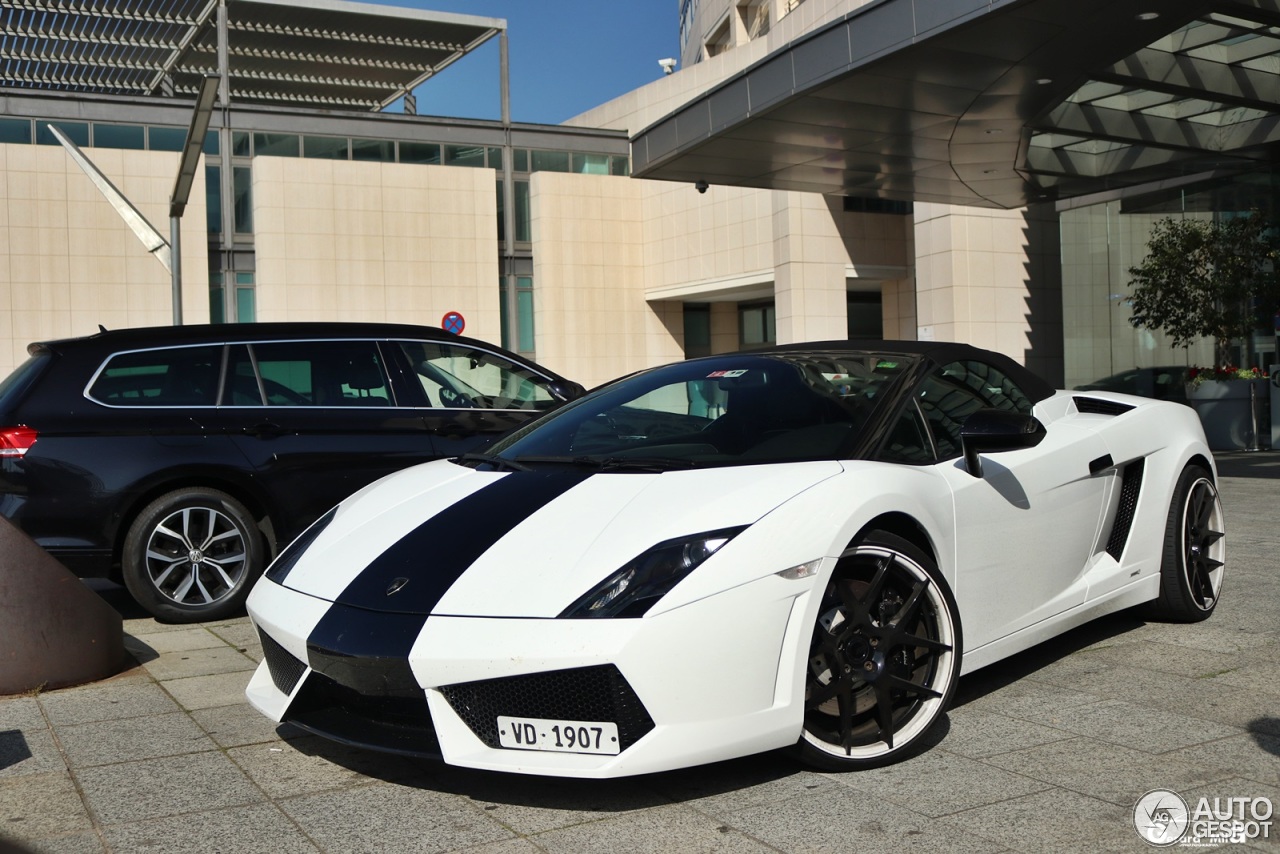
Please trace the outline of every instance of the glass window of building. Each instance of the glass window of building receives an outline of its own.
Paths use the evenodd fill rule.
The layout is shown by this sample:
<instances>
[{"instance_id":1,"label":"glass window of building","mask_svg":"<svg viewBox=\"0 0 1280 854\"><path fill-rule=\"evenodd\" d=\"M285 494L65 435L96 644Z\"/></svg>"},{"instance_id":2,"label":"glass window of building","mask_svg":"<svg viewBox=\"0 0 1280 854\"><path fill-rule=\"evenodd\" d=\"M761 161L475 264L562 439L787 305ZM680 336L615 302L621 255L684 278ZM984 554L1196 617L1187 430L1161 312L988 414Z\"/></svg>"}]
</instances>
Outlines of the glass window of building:
<instances>
[{"instance_id":1,"label":"glass window of building","mask_svg":"<svg viewBox=\"0 0 1280 854\"><path fill-rule=\"evenodd\" d=\"M534 150L530 152L531 158L531 171L570 172L570 156L568 152L558 151L544 151Z\"/></svg>"},{"instance_id":2,"label":"glass window of building","mask_svg":"<svg viewBox=\"0 0 1280 854\"><path fill-rule=\"evenodd\" d=\"M441 146L435 143L401 142L399 146L399 155L401 163L430 164L441 164Z\"/></svg>"},{"instance_id":3,"label":"glass window of building","mask_svg":"<svg viewBox=\"0 0 1280 854\"><path fill-rule=\"evenodd\" d=\"M739 304L739 329L741 346L745 347L772 344L776 343L776 311L774 303L772 301L765 303Z\"/></svg>"},{"instance_id":4,"label":"glass window of building","mask_svg":"<svg viewBox=\"0 0 1280 854\"><path fill-rule=\"evenodd\" d=\"M210 271L209 276L209 302L210 324L220 324L226 322L224 277L222 273Z\"/></svg>"},{"instance_id":5,"label":"glass window of building","mask_svg":"<svg viewBox=\"0 0 1280 854\"><path fill-rule=\"evenodd\" d=\"M519 352L533 354L535 349L534 304L533 281L532 277L520 276L516 278L517 284L517 348Z\"/></svg>"},{"instance_id":6,"label":"glass window of building","mask_svg":"<svg viewBox=\"0 0 1280 854\"><path fill-rule=\"evenodd\" d=\"M444 161L446 165L476 167L485 167L485 148L480 146L456 145L445 145L444 150Z\"/></svg>"},{"instance_id":7,"label":"glass window of building","mask_svg":"<svg viewBox=\"0 0 1280 854\"><path fill-rule=\"evenodd\" d=\"M487 166L501 171L504 167L503 162L502 149L498 147L489 147L487 150Z\"/></svg>"},{"instance_id":8,"label":"glass window of building","mask_svg":"<svg viewBox=\"0 0 1280 854\"><path fill-rule=\"evenodd\" d=\"M68 138L78 146L89 147L89 123L65 122L59 121L54 123ZM49 128L49 122L36 121L36 143L42 145L61 145Z\"/></svg>"},{"instance_id":9,"label":"glass window of building","mask_svg":"<svg viewBox=\"0 0 1280 854\"><path fill-rule=\"evenodd\" d=\"M505 279L500 279L499 289L500 293L499 297L501 333L501 344L504 348L532 356L535 350L534 307L533 278L529 276L517 276L515 297L516 311L515 341L512 340L513 331L509 322L510 313Z\"/></svg>"},{"instance_id":10,"label":"glass window of building","mask_svg":"<svg viewBox=\"0 0 1280 854\"><path fill-rule=\"evenodd\" d=\"M203 153L207 155L218 155L220 152L220 145L218 132L214 130L207 131L202 149Z\"/></svg>"},{"instance_id":11,"label":"glass window of building","mask_svg":"<svg viewBox=\"0 0 1280 854\"><path fill-rule=\"evenodd\" d=\"M93 146L100 148L139 150L145 149L146 143L145 127L138 125L121 125L93 123Z\"/></svg>"},{"instance_id":12,"label":"glass window of building","mask_svg":"<svg viewBox=\"0 0 1280 854\"><path fill-rule=\"evenodd\" d=\"M253 228L251 194L251 172L249 168L236 166L233 170L234 200L234 234L252 234Z\"/></svg>"},{"instance_id":13,"label":"glass window of building","mask_svg":"<svg viewBox=\"0 0 1280 854\"><path fill-rule=\"evenodd\" d=\"M183 128L159 127L149 127L148 132L148 146L151 150L172 151L182 151L185 146L187 130Z\"/></svg>"},{"instance_id":14,"label":"glass window of building","mask_svg":"<svg viewBox=\"0 0 1280 854\"><path fill-rule=\"evenodd\" d=\"M526 149L515 149L513 152L513 170L517 172L529 172L529 151Z\"/></svg>"},{"instance_id":15,"label":"glass window of building","mask_svg":"<svg viewBox=\"0 0 1280 854\"><path fill-rule=\"evenodd\" d=\"M328 137L304 136L302 139L303 157L317 159L331 159L344 160L348 159L348 139L344 137Z\"/></svg>"},{"instance_id":16,"label":"glass window of building","mask_svg":"<svg viewBox=\"0 0 1280 854\"><path fill-rule=\"evenodd\" d=\"M254 156L269 156L298 157L300 152L300 139L297 134L253 133L253 150Z\"/></svg>"},{"instance_id":17,"label":"glass window of building","mask_svg":"<svg viewBox=\"0 0 1280 854\"><path fill-rule=\"evenodd\" d=\"M233 308L230 322L227 315L228 299L225 274L219 272L209 272L209 295L210 323L217 324L229 322L242 323L251 323L256 321L256 297L254 272L238 272L233 275L235 285L232 291Z\"/></svg>"},{"instance_id":18,"label":"glass window of building","mask_svg":"<svg viewBox=\"0 0 1280 854\"><path fill-rule=\"evenodd\" d=\"M611 157L610 164L610 174L625 177L630 175L630 169L629 158L625 156L616 155Z\"/></svg>"},{"instance_id":19,"label":"glass window of building","mask_svg":"<svg viewBox=\"0 0 1280 854\"><path fill-rule=\"evenodd\" d=\"M248 157L252 153L250 136L248 132L236 131L232 131L232 152L234 156Z\"/></svg>"},{"instance_id":20,"label":"glass window of building","mask_svg":"<svg viewBox=\"0 0 1280 854\"><path fill-rule=\"evenodd\" d=\"M364 139L352 139L351 144L352 159L357 161L376 162L395 162L395 143L388 140Z\"/></svg>"},{"instance_id":21,"label":"glass window of building","mask_svg":"<svg viewBox=\"0 0 1280 854\"><path fill-rule=\"evenodd\" d=\"M684 349L686 358L711 355L711 306L706 303L685 303L683 307Z\"/></svg>"},{"instance_id":22,"label":"glass window of building","mask_svg":"<svg viewBox=\"0 0 1280 854\"><path fill-rule=\"evenodd\" d=\"M205 166L205 173L206 178L205 187L207 230L209 234L220 234L222 230L222 211L221 184L220 180L221 170L220 166Z\"/></svg>"},{"instance_id":23,"label":"glass window of building","mask_svg":"<svg viewBox=\"0 0 1280 854\"><path fill-rule=\"evenodd\" d=\"M877 292L849 292L847 296L847 338L852 339L883 339L883 314L881 294Z\"/></svg>"},{"instance_id":24,"label":"glass window of building","mask_svg":"<svg viewBox=\"0 0 1280 854\"><path fill-rule=\"evenodd\" d=\"M528 181L516 181L514 187L515 219L515 241L520 242L531 242L531 234L530 188Z\"/></svg>"},{"instance_id":25,"label":"glass window of building","mask_svg":"<svg viewBox=\"0 0 1280 854\"><path fill-rule=\"evenodd\" d=\"M251 323L256 321L256 295L254 274L250 272L237 272L235 276L236 285L235 296L236 322L241 323Z\"/></svg>"},{"instance_id":26,"label":"glass window of building","mask_svg":"<svg viewBox=\"0 0 1280 854\"><path fill-rule=\"evenodd\" d=\"M610 157L606 155L577 153L572 155L572 171L582 174L608 175L610 170Z\"/></svg>"},{"instance_id":27,"label":"glass window of building","mask_svg":"<svg viewBox=\"0 0 1280 854\"><path fill-rule=\"evenodd\" d=\"M32 139L31 121L24 119L0 118L0 143L21 144L30 144Z\"/></svg>"}]
</instances>

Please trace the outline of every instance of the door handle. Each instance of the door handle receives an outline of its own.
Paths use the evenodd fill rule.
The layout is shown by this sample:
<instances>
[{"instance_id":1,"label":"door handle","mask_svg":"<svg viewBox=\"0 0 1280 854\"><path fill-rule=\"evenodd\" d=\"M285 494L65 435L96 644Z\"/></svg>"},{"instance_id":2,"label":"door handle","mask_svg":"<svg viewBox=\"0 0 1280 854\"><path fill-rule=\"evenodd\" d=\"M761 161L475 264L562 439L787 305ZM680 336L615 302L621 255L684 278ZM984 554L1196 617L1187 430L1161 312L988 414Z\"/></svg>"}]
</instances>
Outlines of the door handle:
<instances>
[{"instance_id":1,"label":"door handle","mask_svg":"<svg viewBox=\"0 0 1280 854\"><path fill-rule=\"evenodd\" d=\"M244 434L261 439L273 439L283 435L285 431L280 425L270 422L261 422L249 427L243 428Z\"/></svg>"}]
</instances>

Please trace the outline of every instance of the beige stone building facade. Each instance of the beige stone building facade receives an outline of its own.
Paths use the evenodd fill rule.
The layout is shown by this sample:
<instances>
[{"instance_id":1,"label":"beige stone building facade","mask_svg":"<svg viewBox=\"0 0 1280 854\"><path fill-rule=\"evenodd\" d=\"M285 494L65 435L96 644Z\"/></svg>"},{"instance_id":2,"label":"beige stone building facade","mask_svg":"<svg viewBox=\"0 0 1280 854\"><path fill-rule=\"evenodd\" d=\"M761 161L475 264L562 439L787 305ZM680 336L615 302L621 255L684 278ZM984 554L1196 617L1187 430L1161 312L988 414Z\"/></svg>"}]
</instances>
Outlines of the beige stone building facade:
<instances>
[{"instance_id":1,"label":"beige stone building facade","mask_svg":"<svg viewBox=\"0 0 1280 854\"><path fill-rule=\"evenodd\" d=\"M452 310L466 317L465 334L503 344L589 386L631 371L683 357L761 344L867 337L964 341L1008 354L1055 383L1076 384L1132 366L1205 361L1211 350L1174 350L1162 336L1134 329L1125 298L1127 267L1138 260L1150 228L1162 215L1211 216L1242 183L1219 175L1168 182L1070 201L1061 198L1004 209L912 199L911 191L821 192L632 177L630 144L694 102L727 91L775 59L830 35L868 9L892 11L903 4L847 0L680 0L681 53L674 70L559 127L252 104L216 110L193 200L181 222L184 322L278 320L389 320L435 326ZM180 98L0 91L0 374L21 362L28 341L92 333L96 328L170 323L170 278L63 150L41 134L48 124L78 131L85 154L162 231L178 154L151 144L160 130L179 134L190 109ZM1250 199L1274 206L1275 192L1254 171ZM120 145L122 130L146 128L145 143ZM336 3L357 19L382 7ZM939 2L975 19L989 10Z\"/></svg>"}]
</instances>

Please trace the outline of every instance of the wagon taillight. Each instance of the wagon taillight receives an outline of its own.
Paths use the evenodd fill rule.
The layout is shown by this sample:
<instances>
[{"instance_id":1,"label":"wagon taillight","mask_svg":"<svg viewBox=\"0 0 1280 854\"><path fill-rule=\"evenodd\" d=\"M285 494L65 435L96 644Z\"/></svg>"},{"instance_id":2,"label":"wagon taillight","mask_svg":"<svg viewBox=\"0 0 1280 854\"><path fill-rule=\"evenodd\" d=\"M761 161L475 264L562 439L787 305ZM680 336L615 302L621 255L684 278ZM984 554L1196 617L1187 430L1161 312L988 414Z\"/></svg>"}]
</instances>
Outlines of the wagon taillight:
<instances>
[{"instance_id":1,"label":"wagon taillight","mask_svg":"<svg viewBox=\"0 0 1280 854\"><path fill-rule=\"evenodd\" d=\"M0 427L0 458L9 457L21 457L30 449L37 439L39 433L35 429L25 426L18 426L14 427Z\"/></svg>"}]
</instances>

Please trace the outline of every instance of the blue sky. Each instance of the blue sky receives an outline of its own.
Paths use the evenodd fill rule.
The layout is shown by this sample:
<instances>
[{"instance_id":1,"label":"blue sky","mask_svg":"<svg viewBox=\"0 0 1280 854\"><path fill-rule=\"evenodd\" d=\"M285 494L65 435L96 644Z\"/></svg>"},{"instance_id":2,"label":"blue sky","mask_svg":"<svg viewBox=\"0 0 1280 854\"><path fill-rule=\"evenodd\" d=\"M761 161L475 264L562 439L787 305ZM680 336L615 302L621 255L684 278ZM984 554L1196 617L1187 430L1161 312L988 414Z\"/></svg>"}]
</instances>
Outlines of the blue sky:
<instances>
[{"instance_id":1,"label":"blue sky","mask_svg":"<svg viewBox=\"0 0 1280 854\"><path fill-rule=\"evenodd\" d=\"M382 4L499 18L507 20L512 121L556 124L662 76L659 59L678 56L678 0L380 0ZM499 56L497 37L418 89L418 114L465 118L500 119Z\"/></svg>"}]
</instances>

